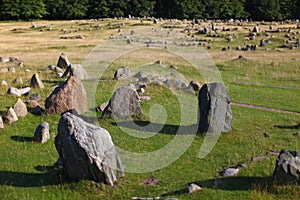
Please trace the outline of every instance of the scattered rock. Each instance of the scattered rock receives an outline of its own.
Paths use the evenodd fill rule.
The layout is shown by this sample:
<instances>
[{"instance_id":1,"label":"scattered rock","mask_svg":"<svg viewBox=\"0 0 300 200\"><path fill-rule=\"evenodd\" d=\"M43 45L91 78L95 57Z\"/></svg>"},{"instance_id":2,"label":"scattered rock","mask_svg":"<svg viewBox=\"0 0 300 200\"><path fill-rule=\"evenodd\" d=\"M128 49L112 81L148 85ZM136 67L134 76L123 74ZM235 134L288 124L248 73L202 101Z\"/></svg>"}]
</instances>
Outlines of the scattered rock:
<instances>
[{"instance_id":1,"label":"scattered rock","mask_svg":"<svg viewBox=\"0 0 300 200\"><path fill-rule=\"evenodd\" d=\"M260 162L264 160L268 160L270 158L266 156L259 156L257 157L252 157L249 159L253 162Z\"/></svg>"},{"instance_id":2,"label":"scattered rock","mask_svg":"<svg viewBox=\"0 0 300 200\"><path fill-rule=\"evenodd\" d=\"M23 84L23 81L21 77L18 77L12 81L14 82L12 83L17 84Z\"/></svg>"},{"instance_id":3,"label":"scattered rock","mask_svg":"<svg viewBox=\"0 0 300 200\"><path fill-rule=\"evenodd\" d=\"M273 173L273 176L275 180L278 184L286 184L299 185L300 183L300 176L299 178L300 170L300 159L298 155L297 151L283 150L281 150L276 161L276 164L275 169Z\"/></svg>"},{"instance_id":4,"label":"scattered rock","mask_svg":"<svg viewBox=\"0 0 300 200\"><path fill-rule=\"evenodd\" d=\"M1 115L0 117L0 129L3 129L4 127L3 121Z\"/></svg>"},{"instance_id":5,"label":"scattered rock","mask_svg":"<svg viewBox=\"0 0 300 200\"><path fill-rule=\"evenodd\" d=\"M106 129L88 123L71 113L67 112L61 116L58 127L58 133L55 139L55 145L63 165L63 171L71 180L90 179L99 182L104 182L113 186L116 180L124 175L123 168L114 144L109 133Z\"/></svg>"},{"instance_id":6,"label":"scattered rock","mask_svg":"<svg viewBox=\"0 0 300 200\"><path fill-rule=\"evenodd\" d=\"M259 33L260 31L259 27L258 26L254 26L253 30L251 31L254 33Z\"/></svg>"},{"instance_id":7,"label":"scattered rock","mask_svg":"<svg viewBox=\"0 0 300 200\"><path fill-rule=\"evenodd\" d=\"M17 117L25 117L27 114L27 108L24 102L19 98L18 99L13 108L14 112L15 112Z\"/></svg>"},{"instance_id":8,"label":"scattered rock","mask_svg":"<svg viewBox=\"0 0 300 200\"><path fill-rule=\"evenodd\" d=\"M114 75L114 79L119 80L123 80L127 79L131 77L131 72L129 68L125 66L121 66L121 67L117 69Z\"/></svg>"},{"instance_id":9,"label":"scattered rock","mask_svg":"<svg viewBox=\"0 0 300 200\"><path fill-rule=\"evenodd\" d=\"M39 124L35 130L35 131L34 135L33 140L39 143L43 143L42 144L46 142L50 139L49 129L49 125L48 122L44 122L40 124Z\"/></svg>"},{"instance_id":10,"label":"scattered rock","mask_svg":"<svg viewBox=\"0 0 300 200\"><path fill-rule=\"evenodd\" d=\"M23 88L19 89L19 90L22 96L23 95L29 93L29 91L32 89L30 87L27 87Z\"/></svg>"},{"instance_id":11,"label":"scattered rock","mask_svg":"<svg viewBox=\"0 0 300 200\"><path fill-rule=\"evenodd\" d=\"M147 96L140 96L139 99L144 101L148 101L151 100L151 97Z\"/></svg>"},{"instance_id":12,"label":"scattered rock","mask_svg":"<svg viewBox=\"0 0 300 200\"><path fill-rule=\"evenodd\" d=\"M227 177L236 175L240 170L239 168L229 168L225 170L220 173L221 176L223 177Z\"/></svg>"},{"instance_id":13,"label":"scattered rock","mask_svg":"<svg viewBox=\"0 0 300 200\"><path fill-rule=\"evenodd\" d=\"M82 80L87 79L88 77L88 75L86 71L82 65L78 64L70 64L66 69L62 76L60 77L65 77L69 74L70 76L74 76L79 79Z\"/></svg>"},{"instance_id":14,"label":"scattered rock","mask_svg":"<svg viewBox=\"0 0 300 200\"><path fill-rule=\"evenodd\" d=\"M11 73L16 73L16 69L13 67L8 67L8 71Z\"/></svg>"},{"instance_id":15,"label":"scattered rock","mask_svg":"<svg viewBox=\"0 0 300 200\"><path fill-rule=\"evenodd\" d=\"M10 87L7 92L7 94L14 96L20 97L21 95L21 94L20 90L14 87Z\"/></svg>"},{"instance_id":16,"label":"scattered rock","mask_svg":"<svg viewBox=\"0 0 300 200\"><path fill-rule=\"evenodd\" d=\"M40 101L42 98L40 94L38 93L34 93L36 94L31 94L29 98L30 98L30 100Z\"/></svg>"},{"instance_id":17,"label":"scattered rock","mask_svg":"<svg viewBox=\"0 0 300 200\"><path fill-rule=\"evenodd\" d=\"M103 103L95 109L97 110L95 111L100 112L101 111L102 113L107 106L109 102L110 101L108 101Z\"/></svg>"},{"instance_id":18,"label":"scattered rock","mask_svg":"<svg viewBox=\"0 0 300 200\"><path fill-rule=\"evenodd\" d=\"M78 114L81 114L88 111L87 101L87 97L86 92L83 85L80 80L73 76L70 76L68 79L59 86L55 88L55 89L46 100L45 104L46 112L50 114L60 114L65 112L69 110L75 109Z\"/></svg>"},{"instance_id":19,"label":"scattered rock","mask_svg":"<svg viewBox=\"0 0 300 200\"><path fill-rule=\"evenodd\" d=\"M159 183L159 179L157 178L146 178L148 179L144 180L142 184L145 185L155 185L158 181Z\"/></svg>"},{"instance_id":20,"label":"scattered rock","mask_svg":"<svg viewBox=\"0 0 300 200\"><path fill-rule=\"evenodd\" d=\"M58 67L53 65L50 65L49 64L48 69L56 72L63 73L64 71L64 70Z\"/></svg>"},{"instance_id":21,"label":"scattered rock","mask_svg":"<svg viewBox=\"0 0 300 200\"><path fill-rule=\"evenodd\" d=\"M202 132L215 133L228 132L231 130L231 126L232 114L230 106L230 98L228 93L225 87L222 83L209 83L204 85L203 85L199 92L198 97L198 113L199 131Z\"/></svg>"},{"instance_id":22,"label":"scattered rock","mask_svg":"<svg viewBox=\"0 0 300 200\"><path fill-rule=\"evenodd\" d=\"M8 86L8 83L4 80L2 80L0 84L2 86Z\"/></svg>"},{"instance_id":23,"label":"scattered rock","mask_svg":"<svg viewBox=\"0 0 300 200\"><path fill-rule=\"evenodd\" d=\"M135 89L134 86L123 86L125 87L118 88L113 94L109 102L109 103L102 114L102 117L109 117L112 115L111 114L118 117L123 117L133 115L137 115L141 113L141 109L139 101L139 97L138 94Z\"/></svg>"},{"instance_id":24,"label":"scattered rock","mask_svg":"<svg viewBox=\"0 0 300 200\"><path fill-rule=\"evenodd\" d=\"M0 73L5 73L9 72L8 69L9 68L0 68Z\"/></svg>"},{"instance_id":25,"label":"scattered rock","mask_svg":"<svg viewBox=\"0 0 300 200\"><path fill-rule=\"evenodd\" d=\"M258 46L262 47L266 46L266 41L263 39L260 40L260 45Z\"/></svg>"},{"instance_id":26,"label":"scattered rock","mask_svg":"<svg viewBox=\"0 0 300 200\"><path fill-rule=\"evenodd\" d=\"M34 100L27 100L26 102L30 107L35 108L36 106L40 106L38 102Z\"/></svg>"},{"instance_id":27,"label":"scattered rock","mask_svg":"<svg viewBox=\"0 0 300 200\"><path fill-rule=\"evenodd\" d=\"M200 190L202 190L202 188L196 184L192 183L193 184L189 184L187 188L189 194L191 194Z\"/></svg>"},{"instance_id":28,"label":"scattered rock","mask_svg":"<svg viewBox=\"0 0 300 200\"><path fill-rule=\"evenodd\" d=\"M43 113L45 111L40 107L42 106L38 105L37 106L31 109L30 112L31 113L35 115L39 115Z\"/></svg>"},{"instance_id":29,"label":"scattered rock","mask_svg":"<svg viewBox=\"0 0 300 200\"><path fill-rule=\"evenodd\" d=\"M4 123L11 124L14 122L18 121L18 118L12 107L11 107L6 111L8 112L5 112L3 116L2 117L2 118L4 122Z\"/></svg>"},{"instance_id":30,"label":"scattered rock","mask_svg":"<svg viewBox=\"0 0 300 200\"><path fill-rule=\"evenodd\" d=\"M41 80L40 79L38 74L33 74L33 75L30 81L30 86L34 88L40 88L40 89L44 88L44 86Z\"/></svg>"},{"instance_id":31,"label":"scattered rock","mask_svg":"<svg viewBox=\"0 0 300 200\"><path fill-rule=\"evenodd\" d=\"M66 54L65 53L61 53L61 54L58 60L57 67L64 69L66 68L71 64Z\"/></svg>"},{"instance_id":32,"label":"scattered rock","mask_svg":"<svg viewBox=\"0 0 300 200\"><path fill-rule=\"evenodd\" d=\"M194 80L192 81L191 81L189 85L192 87L195 92L198 92L199 91L201 87L200 83Z\"/></svg>"}]
</instances>

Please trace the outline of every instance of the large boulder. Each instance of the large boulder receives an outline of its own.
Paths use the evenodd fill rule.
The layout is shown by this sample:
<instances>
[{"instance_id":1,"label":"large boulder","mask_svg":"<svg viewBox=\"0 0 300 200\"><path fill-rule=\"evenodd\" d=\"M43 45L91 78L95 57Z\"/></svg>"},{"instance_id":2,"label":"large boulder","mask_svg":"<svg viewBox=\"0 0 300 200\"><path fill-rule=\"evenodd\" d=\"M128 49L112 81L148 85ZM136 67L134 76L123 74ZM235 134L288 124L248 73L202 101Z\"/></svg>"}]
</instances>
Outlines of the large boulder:
<instances>
[{"instance_id":1,"label":"large boulder","mask_svg":"<svg viewBox=\"0 0 300 200\"><path fill-rule=\"evenodd\" d=\"M203 85L199 92L198 97L198 117L199 131L202 132L216 133L227 132L231 131L231 126L232 114L230 106L230 98L228 93L225 87L222 83L209 83L204 85Z\"/></svg>"},{"instance_id":2,"label":"large boulder","mask_svg":"<svg viewBox=\"0 0 300 200\"><path fill-rule=\"evenodd\" d=\"M74 76L81 80L87 79L88 77L88 75L86 71L82 65L78 64L72 64L68 66L62 76L62 77L66 77L68 75Z\"/></svg>"},{"instance_id":3,"label":"large boulder","mask_svg":"<svg viewBox=\"0 0 300 200\"><path fill-rule=\"evenodd\" d=\"M117 117L126 117L132 115L137 115L141 113L141 109L139 101L139 96L137 92L134 87L134 86L130 85L132 86L124 86L117 89L113 94L108 104L104 110L103 114L102 112L102 117L109 117L113 115Z\"/></svg>"},{"instance_id":4,"label":"large boulder","mask_svg":"<svg viewBox=\"0 0 300 200\"><path fill-rule=\"evenodd\" d=\"M87 98L86 91L81 81L77 78L71 75L68 79L59 86L54 89L54 90L46 100L45 105L46 112L50 114L60 114L73 109L79 114L81 114L87 112L88 110Z\"/></svg>"},{"instance_id":5,"label":"large boulder","mask_svg":"<svg viewBox=\"0 0 300 200\"><path fill-rule=\"evenodd\" d=\"M43 143L47 142L50 138L49 129L49 123L47 122L41 122L43 123L39 124L35 130L34 136L33 139L35 141L43 144Z\"/></svg>"},{"instance_id":6,"label":"large boulder","mask_svg":"<svg viewBox=\"0 0 300 200\"><path fill-rule=\"evenodd\" d=\"M25 117L27 114L27 108L25 103L19 98L18 99L13 108L14 112L16 113L17 117Z\"/></svg>"},{"instance_id":7,"label":"large boulder","mask_svg":"<svg viewBox=\"0 0 300 200\"><path fill-rule=\"evenodd\" d=\"M123 80L127 79L131 77L131 72L129 68L125 66L121 66L121 67L117 69L114 75L114 79L119 80Z\"/></svg>"},{"instance_id":8,"label":"large boulder","mask_svg":"<svg viewBox=\"0 0 300 200\"><path fill-rule=\"evenodd\" d=\"M66 68L71 64L66 54L65 53L61 53L61 54L58 60L57 67L64 69Z\"/></svg>"},{"instance_id":9,"label":"large boulder","mask_svg":"<svg viewBox=\"0 0 300 200\"><path fill-rule=\"evenodd\" d=\"M18 121L18 118L12 107L10 107L3 115L2 117L3 121L7 124L12 124L14 122Z\"/></svg>"},{"instance_id":10,"label":"large boulder","mask_svg":"<svg viewBox=\"0 0 300 200\"><path fill-rule=\"evenodd\" d=\"M88 123L71 113L68 112L63 114L59 121L58 130L58 134L55 138L55 145L61 160L63 168L63 172L72 180L89 179L99 182L104 182L110 185L114 185L115 181L124 175L123 168L114 144L109 133L106 129Z\"/></svg>"},{"instance_id":11,"label":"large boulder","mask_svg":"<svg viewBox=\"0 0 300 200\"><path fill-rule=\"evenodd\" d=\"M281 150L276 161L276 165L275 169L273 173L273 176L275 180L278 184L292 184L299 185L300 183L300 158L298 157L298 153L295 151L285 150Z\"/></svg>"}]
</instances>

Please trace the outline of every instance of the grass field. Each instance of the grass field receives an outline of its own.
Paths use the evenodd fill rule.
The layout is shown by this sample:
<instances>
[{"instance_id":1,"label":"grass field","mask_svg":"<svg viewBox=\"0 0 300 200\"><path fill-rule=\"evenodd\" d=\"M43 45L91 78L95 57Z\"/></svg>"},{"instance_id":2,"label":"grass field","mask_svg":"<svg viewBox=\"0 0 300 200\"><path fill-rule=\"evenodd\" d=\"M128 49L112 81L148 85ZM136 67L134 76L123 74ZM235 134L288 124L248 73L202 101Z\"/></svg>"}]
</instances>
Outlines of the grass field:
<instances>
[{"instance_id":1,"label":"grass field","mask_svg":"<svg viewBox=\"0 0 300 200\"><path fill-rule=\"evenodd\" d=\"M52 167L58 157L54 144L54 138L57 133L59 115L49 115L45 113L40 116L30 114L16 122L0 130L0 199L132 199L132 197L151 197L187 199L300 199L299 186L278 186L272 183L272 174L275 167L276 155L267 155L269 159L259 162L251 162L250 158L265 155L269 151L278 152L282 149L299 150L299 137L294 136L300 131L295 127L300 121L300 83L299 48L292 50L280 47L285 39L285 33L271 33L275 37L261 35L250 41L246 39L250 29L257 23L252 22L242 27L232 24L216 24L220 30L224 26L238 29L222 33L224 37L211 37L195 34L196 39L212 40L211 49L204 49L216 64L233 102L267 107L296 112L296 114L290 114L235 106L231 106L233 117L231 132L222 134L212 151L201 160L198 156L205 135L196 135L190 146L177 160L165 167L154 171L142 173L127 173L113 187L87 180L75 182L66 182ZM39 92L42 97L41 105L44 106L45 99L51 93L51 88L64 80L47 69L48 64L56 64L61 52L65 52L72 63L82 63L92 50L111 36L119 35L119 28L111 29L109 24L121 24L121 33L138 28L151 27L159 29L171 23L165 21L153 25L151 20L141 24L139 20L119 20L107 19L102 21L77 20L71 21L36 21L38 28L30 29L30 22L0 22L0 57L16 57L25 61L22 68L16 67L16 73L0 73L0 80L6 80L10 86L22 87L29 86L29 80L33 73L38 73L45 84L45 89L32 89L33 93ZM149 130L136 130L116 125L114 119L99 119L99 125L105 128L109 131L116 146L131 152L152 152L165 146L173 139L182 121L181 116L182 112L194 113L197 106L197 97L192 93L187 94L187 110L181 110L178 96L182 95L162 86L148 85L145 95L150 96L151 100L141 102L143 114L134 119L144 126L151 118L151 113L156 112L153 120L164 127L157 132ZM173 65L177 67L176 71L183 75L187 81L194 80L204 83L204 78L185 60L169 52L162 50L156 51L143 50L118 57L104 72L98 84L95 101L97 105L108 100L118 84L116 80L112 80L114 71L121 65L125 65L134 70L135 67L161 60L166 66ZM45 144L36 144L32 139L36 126L43 121L49 122L51 139ZM4 113L8 107L12 106L18 98L6 95L8 87L0 85L0 112ZM258 45L261 38L270 38L272 43L255 51L236 51L235 47L245 43ZM219 172L240 162L248 164L235 177L221 178ZM185 189L190 182L200 185L203 189L193 194L188 194ZM11 82L18 76L23 77L24 85L15 85ZM224 38L231 34L238 34L238 38L229 43ZM181 31L189 22L178 22L175 31ZM58 39L62 36L72 37L76 35L84 35L84 39ZM158 183L151 185L144 184L144 181L152 178L158 179ZM131 137L128 132L134 135L143 134L154 135L148 138ZM164 110L150 110L158 103ZM259 26L263 30L268 30L269 24ZM185 126L195 123L193 116ZM14 64L0 64L1 68L8 67ZM300 35L295 33L293 40L300 39ZM293 27L297 25L287 24L278 26ZM230 50L221 51L228 46L232 46ZM52 26L52 31L47 30L47 26ZM246 59L238 59L240 54ZM28 97L21 97L25 102ZM32 72L25 72L28 68ZM166 117L165 121L159 117Z\"/></svg>"}]
</instances>

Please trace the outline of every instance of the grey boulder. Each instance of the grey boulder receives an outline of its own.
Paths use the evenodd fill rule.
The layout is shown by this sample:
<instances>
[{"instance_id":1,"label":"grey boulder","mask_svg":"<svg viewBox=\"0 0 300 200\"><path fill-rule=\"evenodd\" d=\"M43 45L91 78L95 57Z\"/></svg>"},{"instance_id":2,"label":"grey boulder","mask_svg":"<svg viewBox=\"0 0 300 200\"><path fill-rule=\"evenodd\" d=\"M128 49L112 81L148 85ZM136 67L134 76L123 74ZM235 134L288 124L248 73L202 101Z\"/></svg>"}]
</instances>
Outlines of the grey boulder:
<instances>
[{"instance_id":1,"label":"grey boulder","mask_svg":"<svg viewBox=\"0 0 300 200\"><path fill-rule=\"evenodd\" d=\"M20 97L21 95L21 94L20 90L14 87L10 87L7 92L8 95Z\"/></svg>"},{"instance_id":2,"label":"grey boulder","mask_svg":"<svg viewBox=\"0 0 300 200\"><path fill-rule=\"evenodd\" d=\"M117 69L114 75L114 79L119 80L123 80L127 79L131 77L131 72L129 68L125 66L121 66L121 67Z\"/></svg>"},{"instance_id":3,"label":"grey boulder","mask_svg":"<svg viewBox=\"0 0 300 200\"><path fill-rule=\"evenodd\" d=\"M88 74L87 73L83 66L79 64L70 64L66 69L62 76L62 77L66 77L67 75L74 76L79 79L82 80L83 80L88 78Z\"/></svg>"},{"instance_id":4,"label":"grey boulder","mask_svg":"<svg viewBox=\"0 0 300 200\"><path fill-rule=\"evenodd\" d=\"M231 130L231 126L232 114L230 106L230 98L228 93L225 87L222 83L216 82L218 83L210 83L203 85L199 92L198 97L198 117L199 131L202 132L215 133L228 132Z\"/></svg>"},{"instance_id":5,"label":"grey boulder","mask_svg":"<svg viewBox=\"0 0 300 200\"><path fill-rule=\"evenodd\" d=\"M114 144L108 131L105 129L86 122L72 113L68 112L61 116L58 127L58 134L55 138L55 145L61 160L63 168L63 172L72 180L89 179L99 182L104 182L110 185L114 185L115 181L124 175L123 168Z\"/></svg>"},{"instance_id":6,"label":"grey boulder","mask_svg":"<svg viewBox=\"0 0 300 200\"><path fill-rule=\"evenodd\" d=\"M2 117L3 121L8 124L12 124L14 122L18 121L18 118L12 107L10 107L7 111L7 113L6 111Z\"/></svg>"},{"instance_id":7,"label":"grey boulder","mask_svg":"<svg viewBox=\"0 0 300 200\"><path fill-rule=\"evenodd\" d=\"M117 117L126 117L132 115L136 115L141 114L141 109L139 100L139 96L137 92L134 87L135 86L125 86L118 88L113 94L102 114L102 117L109 117L113 115Z\"/></svg>"},{"instance_id":8,"label":"grey boulder","mask_svg":"<svg viewBox=\"0 0 300 200\"><path fill-rule=\"evenodd\" d=\"M17 117L25 117L27 114L27 108L25 103L19 98L18 99L13 108L14 112L16 113Z\"/></svg>"},{"instance_id":9,"label":"grey boulder","mask_svg":"<svg viewBox=\"0 0 300 200\"><path fill-rule=\"evenodd\" d=\"M37 142L42 143L42 144L46 142L50 139L49 128L49 126L48 122L44 122L40 124L39 124L35 130L34 136L33 140Z\"/></svg>"},{"instance_id":10,"label":"grey boulder","mask_svg":"<svg viewBox=\"0 0 300 200\"><path fill-rule=\"evenodd\" d=\"M284 184L299 185L300 183L300 159L296 151L285 150L281 150L276 161L276 165L275 169L273 173L273 177L278 184Z\"/></svg>"}]
</instances>

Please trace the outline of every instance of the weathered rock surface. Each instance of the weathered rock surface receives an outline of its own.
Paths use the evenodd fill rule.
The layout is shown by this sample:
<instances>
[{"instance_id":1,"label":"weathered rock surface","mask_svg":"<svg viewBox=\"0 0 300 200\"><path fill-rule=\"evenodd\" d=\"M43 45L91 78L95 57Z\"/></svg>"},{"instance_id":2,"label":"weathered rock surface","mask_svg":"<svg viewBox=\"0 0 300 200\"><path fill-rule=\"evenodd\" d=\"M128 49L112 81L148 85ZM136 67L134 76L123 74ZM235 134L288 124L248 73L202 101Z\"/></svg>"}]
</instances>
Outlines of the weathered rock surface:
<instances>
[{"instance_id":1,"label":"weathered rock surface","mask_svg":"<svg viewBox=\"0 0 300 200\"><path fill-rule=\"evenodd\" d=\"M71 180L90 179L99 182L104 182L110 185L114 185L115 181L124 175L123 168L114 144L109 133L106 129L88 123L71 113L68 112L63 114L59 121L58 130L58 134L55 138L55 145L60 157L61 162L62 160L63 171Z\"/></svg>"},{"instance_id":2,"label":"weathered rock surface","mask_svg":"<svg viewBox=\"0 0 300 200\"><path fill-rule=\"evenodd\" d=\"M283 150L281 150L276 161L276 164L275 169L273 173L273 176L276 182L280 184L292 184L299 185L300 183L300 159L298 155L297 151Z\"/></svg>"},{"instance_id":3,"label":"weathered rock surface","mask_svg":"<svg viewBox=\"0 0 300 200\"><path fill-rule=\"evenodd\" d=\"M4 123L11 124L14 122L18 121L18 118L12 107L11 107L6 111L8 112L5 112L3 116L2 117L2 118L4 122Z\"/></svg>"},{"instance_id":4,"label":"weathered rock surface","mask_svg":"<svg viewBox=\"0 0 300 200\"><path fill-rule=\"evenodd\" d=\"M49 126L48 122L41 122L43 123L39 124L35 130L34 136L33 139L35 141L43 144L43 143L47 142L50 138L49 130Z\"/></svg>"},{"instance_id":5,"label":"weathered rock surface","mask_svg":"<svg viewBox=\"0 0 300 200\"><path fill-rule=\"evenodd\" d=\"M29 92L31 89L30 87L27 87L23 88L19 89L19 90L21 94L22 95L23 95Z\"/></svg>"},{"instance_id":6,"label":"weathered rock surface","mask_svg":"<svg viewBox=\"0 0 300 200\"><path fill-rule=\"evenodd\" d=\"M7 94L14 96L20 97L21 95L21 94L20 90L14 87L10 87L7 92Z\"/></svg>"},{"instance_id":7,"label":"weathered rock surface","mask_svg":"<svg viewBox=\"0 0 300 200\"><path fill-rule=\"evenodd\" d=\"M230 106L230 98L228 93L225 87L222 83L209 83L204 85L203 85L199 92L198 97L198 111L199 131L202 132L215 133L228 132L231 130L231 126L232 114Z\"/></svg>"},{"instance_id":8,"label":"weathered rock surface","mask_svg":"<svg viewBox=\"0 0 300 200\"><path fill-rule=\"evenodd\" d=\"M131 72L129 68L125 66L121 66L121 67L117 69L114 75L114 79L118 80L122 80L127 79L131 77Z\"/></svg>"},{"instance_id":9,"label":"weathered rock surface","mask_svg":"<svg viewBox=\"0 0 300 200\"><path fill-rule=\"evenodd\" d=\"M165 83L165 85L169 88L170 88L174 90L186 89L188 86L189 85L182 80L178 78L176 79L168 79Z\"/></svg>"},{"instance_id":10,"label":"weathered rock surface","mask_svg":"<svg viewBox=\"0 0 300 200\"><path fill-rule=\"evenodd\" d=\"M27 114L27 108L25 103L19 98L18 99L13 108L14 112L16 113L17 117L25 117Z\"/></svg>"},{"instance_id":11,"label":"weathered rock surface","mask_svg":"<svg viewBox=\"0 0 300 200\"><path fill-rule=\"evenodd\" d=\"M189 194L191 194L200 190L202 190L202 188L196 184L192 183L188 185L187 189Z\"/></svg>"},{"instance_id":12,"label":"weathered rock surface","mask_svg":"<svg viewBox=\"0 0 300 200\"><path fill-rule=\"evenodd\" d=\"M83 80L88 78L88 74L87 73L83 66L79 64L70 64L66 69L62 76L62 77L66 77L67 75L74 76L79 79L82 80Z\"/></svg>"},{"instance_id":13,"label":"weathered rock surface","mask_svg":"<svg viewBox=\"0 0 300 200\"><path fill-rule=\"evenodd\" d=\"M61 54L58 60L57 67L64 69L66 68L71 64L66 54L65 53L61 53Z\"/></svg>"},{"instance_id":14,"label":"weathered rock surface","mask_svg":"<svg viewBox=\"0 0 300 200\"><path fill-rule=\"evenodd\" d=\"M124 117L132 115L137 115L141 113L141 109L139 101L139 96L134 87L135 86L123 86L125 87L118 88L113 94L107 106L102 114L102 117L108 117L112 115L119 117Z\"/></svg>"},{"instance_id":15,"label":"weathered rock surface","mask_svg":"<svg viewBox=\"0 0 300 200\"><path fill-rule=\"evenodd\" d=\"M85 89L83 85L80 80L73 76L70 76L68 79L59 86L55 88L55 89L46 100L45 105L46 112L50 114L60 114L73 109L79 114L81 114L88 111L87 101L87 97Z\"/></svg>"},{"instance_id":16,"label":"weathered rock surface","mask_svg":"<svg viewBox=\"0 0 300 200\"><path fill-rule=\"evenodd\" d=\"M41 80L42 79L40 79L38 74L33 74L33 75L30 81L30 86L34 88L42 88L40 89L44 88L44 86Z\"/></svg>"}]
</instances>

